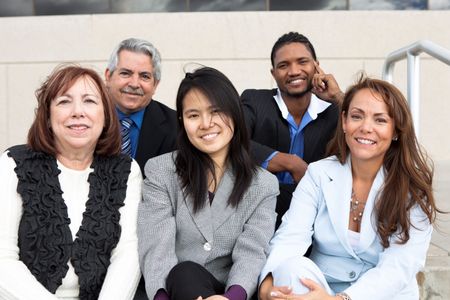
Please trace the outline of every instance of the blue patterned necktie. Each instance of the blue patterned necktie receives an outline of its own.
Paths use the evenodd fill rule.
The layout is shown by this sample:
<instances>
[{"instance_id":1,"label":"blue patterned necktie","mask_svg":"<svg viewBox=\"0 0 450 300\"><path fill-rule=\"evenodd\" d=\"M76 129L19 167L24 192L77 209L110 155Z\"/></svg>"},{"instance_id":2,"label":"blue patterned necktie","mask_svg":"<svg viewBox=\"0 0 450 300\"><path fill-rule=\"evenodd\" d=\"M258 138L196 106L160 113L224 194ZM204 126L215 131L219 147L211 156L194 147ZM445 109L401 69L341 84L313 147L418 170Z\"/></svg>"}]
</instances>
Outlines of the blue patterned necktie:
<instances>
[{"instance_id":1,"label":"blue patterned necktie","mask_svg":"<svg viewBox=\"0 0 450 300\"><path fill-rule=\"evenodd\" d=\"M121 131L122 139L121 152L130 156L131 156L131 148L130 129L134 121L129 118L125 117L120 122L122 126Z\"/></svg>"}]
</instances>

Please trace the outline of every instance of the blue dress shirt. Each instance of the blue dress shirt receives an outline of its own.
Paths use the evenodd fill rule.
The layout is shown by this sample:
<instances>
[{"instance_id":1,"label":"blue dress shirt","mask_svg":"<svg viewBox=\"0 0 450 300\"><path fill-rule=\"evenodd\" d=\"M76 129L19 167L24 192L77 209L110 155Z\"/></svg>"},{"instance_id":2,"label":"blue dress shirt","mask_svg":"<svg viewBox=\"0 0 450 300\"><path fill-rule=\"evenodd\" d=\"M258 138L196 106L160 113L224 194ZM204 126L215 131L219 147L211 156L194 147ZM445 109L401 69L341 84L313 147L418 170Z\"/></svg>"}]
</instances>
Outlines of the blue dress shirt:
<instances>
[{"instance_id":1,"label":"blue dress shirt","mask_svg":"<svg viewBox=\"0 0 450 300\"><path fill-rule=\"evenodd\" d=\"M130 128L131 151L131 156L135 159L139 139L139 135L143 120L145 109L145 108L133 113L129 115L127 115L122 112L116 107L116 110L118 114L119 120L121 120L126 117L130 118L133 122L133 123Z\"/></svg>"},{"instance_id":2,"label":"blue dress shirt","mask_svg":"<svg viewBox=\"0 0 450 300\"><path fill-rule=\"evenodd\" d=\"M317 98L315 95L312 95L310 104L299 125L298 123L297 125L293 117L289 112L281 96L280 90L278 88L277 95L274 95L274 100L277 104L283 117L288 123L290 135L290 148L289 153L294 154L303 159L304 149L304 129L308 124L316 119L318 114L324 111L330 104ZM279 172L274 175L276 175L280 183L289 184L293 184L294 180L289 172ZM279 151L275 151L262 163L262 167L267 169L267 167L270 161Z\"/></svg>"}]
</instances>

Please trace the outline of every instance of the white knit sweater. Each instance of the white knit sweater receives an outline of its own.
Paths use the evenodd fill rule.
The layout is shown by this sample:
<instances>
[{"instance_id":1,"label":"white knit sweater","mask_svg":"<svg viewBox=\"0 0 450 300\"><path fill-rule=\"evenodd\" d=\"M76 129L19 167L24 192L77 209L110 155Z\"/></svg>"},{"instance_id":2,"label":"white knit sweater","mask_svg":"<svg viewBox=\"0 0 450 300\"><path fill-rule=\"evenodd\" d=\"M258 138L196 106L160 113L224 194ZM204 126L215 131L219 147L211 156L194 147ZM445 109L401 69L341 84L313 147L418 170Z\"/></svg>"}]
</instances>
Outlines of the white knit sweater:
<instances>
[{"instance_id":1,"label":"white knit sweater","mask_svg":"<svg viewBox=\"0 0 450 300\"><path fill-rule=\"evenodd\" d=\"M19 260L18 235L18 230L22 212L22 201L20 195L16 192L18 180L14 169L16 165L13 159L4 152L0 158L0 299L41 300L59 299L70 300L78 299L79 290L78 277L69 261L69 269L55 295L51 293L36 280L24 263ZM125 205L119 209L120 213L121 236L118 244L111 254L111 263L108 269L99 299L132 299L138 283L140 275L138 260L136 227L137 207L141 197L141 188L142 178L138 164L133 160L130 174L128 179ZM89 191L89 186L87 179L92 169L88 168L81 171L69 169L58 162L58 167L61 171L58 177L63 193L63 198L68 210L68 215L71 221L70 228L73 237L75 236L81 224L83 214Z\"/></svg>"}]
</instances>

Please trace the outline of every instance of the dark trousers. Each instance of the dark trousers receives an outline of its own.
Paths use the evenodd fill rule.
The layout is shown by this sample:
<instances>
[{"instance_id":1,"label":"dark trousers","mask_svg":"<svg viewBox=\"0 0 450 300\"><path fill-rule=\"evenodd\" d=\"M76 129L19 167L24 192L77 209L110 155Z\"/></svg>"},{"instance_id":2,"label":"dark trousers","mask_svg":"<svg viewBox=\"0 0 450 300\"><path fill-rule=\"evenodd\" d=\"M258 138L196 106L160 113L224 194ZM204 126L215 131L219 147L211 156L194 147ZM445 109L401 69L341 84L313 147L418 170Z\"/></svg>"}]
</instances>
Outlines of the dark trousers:
<instances>
[{"instance_id":1,"label":"dark trousers","mask_svg":"<svg viewBox=\"0 0 450 300\"><path fill-rule=\"evenodd\" d=\"M284 184L280 183L279 185L280 193L277 198L276 208L277 218L275 228L276 230L280 226L282 217L289 208L291 203L292 195L297 185L293 184Z\"/></svg>"},{"instance_id":2,"label":"dark trousers","mask_svg":"<svg viewBox=\"0 0 450 300\"><path fill-rule=\"evenodd\" d=\"M202 266L194 262L186 261L178 264L170 271L166 280L166 288L171 300L177 300L196 299L201 295L203 299L213 295L224 293L225 285L221 283L208 271Z\"/></svg>"},{"instance_id":3,"label":"dark trousers","mask_svg":"<svg viewBox=\"0 0 450 300\"><path fill-rule=\"evenodd\" d=\"M148 300L148 299L145 288L145 283L144 278L142 275L138 286L134 297L133 299L136 300Z\"/></svg>"},{"instance_id":4,"label":"dark trousers","mask_svg":"<svg viewBox=\"0 0 450 300\"><path fill-rule=\"evenodd\" d=\"M282 221L282 217L286 212L289 209L292 198L292 195L295 190L296 186L297 185L291 184L285 184L279 183L280 193L277 199L276 207L277 217L275 228L276 231L280 225ZM309 257L311 253L312 249L312 245L311 245L306 252L304 256ZM302 216L297 216L300 217Z\"/></svg>"}]
</instances>

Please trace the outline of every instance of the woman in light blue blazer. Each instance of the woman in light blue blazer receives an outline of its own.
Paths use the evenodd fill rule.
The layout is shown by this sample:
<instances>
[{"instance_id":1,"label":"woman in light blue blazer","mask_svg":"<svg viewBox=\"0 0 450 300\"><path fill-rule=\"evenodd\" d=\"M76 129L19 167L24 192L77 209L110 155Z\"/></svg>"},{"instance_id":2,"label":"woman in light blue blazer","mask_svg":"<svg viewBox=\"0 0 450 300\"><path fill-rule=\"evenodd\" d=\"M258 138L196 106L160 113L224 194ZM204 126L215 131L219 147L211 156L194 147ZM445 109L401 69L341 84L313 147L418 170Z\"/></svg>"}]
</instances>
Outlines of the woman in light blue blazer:
<instances>
[{"instance_id":1,"label":"woman in light blue blazer","mask_svg":"<svg viewBox=\"0 0 450 300\"><path fill-rule=\"evenodd\" d=\"M294 194L290 208L283 218L282 224L272 240L269 258L261 274L260 299L316 299L357 300L362 299L407 300L419 298L416 274L424 265L432 231L432 225L437 211L432 191L432 170L425 155L421 151L414 133L411 115L405 99L399 90L389 83L377 79L361 78L359 82L350 88L345 95L339 126L329 151L332 156L310 165ZM312 243L312 252L308 259L302 256Z\"/></svg>"},{"instance_id":2,"label":"woman in light blue blazer","mask_svg":"<svg viewBox=\"0 0 450 300\"><path fill-rule=\"evenodd\" d=\"M204 67L186 75L179 87L176 103L179 123L178 151L150 159L145 166L146 179L143 186L143 200L139 207L138 220L138 236L140 264L145 279L147 296L151 299L225 299L244 300L251 297L256 290L258 276L265 263L269 242L273 234L276 215L275 204L278 193L278 183L275 176L256 166L250 158L248 150L249 142L238 93L225 75L214 69Z\"/></svg>"}]
</instances>

